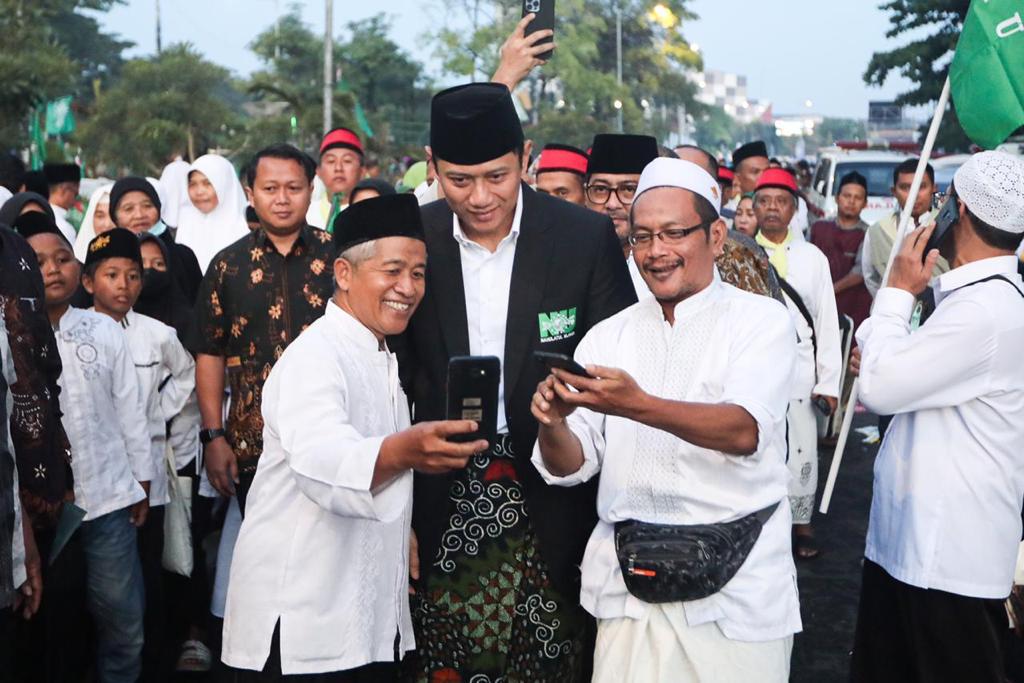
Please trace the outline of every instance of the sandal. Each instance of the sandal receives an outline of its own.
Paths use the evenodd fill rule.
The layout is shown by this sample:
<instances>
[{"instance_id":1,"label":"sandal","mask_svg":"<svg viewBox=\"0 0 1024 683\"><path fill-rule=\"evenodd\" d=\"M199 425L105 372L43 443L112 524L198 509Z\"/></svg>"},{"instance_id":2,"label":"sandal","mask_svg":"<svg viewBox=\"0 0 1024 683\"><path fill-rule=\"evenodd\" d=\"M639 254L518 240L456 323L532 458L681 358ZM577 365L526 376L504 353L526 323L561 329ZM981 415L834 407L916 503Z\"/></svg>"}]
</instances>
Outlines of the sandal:
<instances>
[{"instance_id":1,"label":"sandal","mask_svg":"<svg viewBox=\"0 0 1024 683\"><path fill-rule=\"evenodd\" d=\"M212 664L212 657L211 652L205 644L197 640L186 640L182 646L182 650L177 662L176 671L180 672L201 673L210 671Z\"/></svg>"},{"instance_id":2,"label":"sandal","mask_svg":"<svg viewBox=\"0 0 1024 683\"><path fill-rule=\"evenodd\" d=\"M806 534L793 534L793 551L794 557L798 560L809 561L817 558L821 553L815 542L814 537Z\"/></svg>"}]
</instances>

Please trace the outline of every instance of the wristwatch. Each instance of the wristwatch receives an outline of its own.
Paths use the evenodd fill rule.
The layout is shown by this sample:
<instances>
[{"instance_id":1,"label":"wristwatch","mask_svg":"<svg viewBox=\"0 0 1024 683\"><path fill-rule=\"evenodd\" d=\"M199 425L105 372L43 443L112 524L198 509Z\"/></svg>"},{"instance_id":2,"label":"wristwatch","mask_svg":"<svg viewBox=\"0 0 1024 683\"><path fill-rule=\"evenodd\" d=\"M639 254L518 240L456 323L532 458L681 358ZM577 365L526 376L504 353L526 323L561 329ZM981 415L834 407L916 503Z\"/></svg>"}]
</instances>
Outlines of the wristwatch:
<instances>
[{"instance_id":1,"label":"wristwatch","mask_svg":"<svg viewBox=\"0 0 1024 683\"><path fill-rule=\"evenodd\" d=\"M217 438L224 437L226 433L223 428L211 428L209 429L204 429L200 430L199 435L200 441L202 445L206 445Z\"/></svg>"}]
</instances>

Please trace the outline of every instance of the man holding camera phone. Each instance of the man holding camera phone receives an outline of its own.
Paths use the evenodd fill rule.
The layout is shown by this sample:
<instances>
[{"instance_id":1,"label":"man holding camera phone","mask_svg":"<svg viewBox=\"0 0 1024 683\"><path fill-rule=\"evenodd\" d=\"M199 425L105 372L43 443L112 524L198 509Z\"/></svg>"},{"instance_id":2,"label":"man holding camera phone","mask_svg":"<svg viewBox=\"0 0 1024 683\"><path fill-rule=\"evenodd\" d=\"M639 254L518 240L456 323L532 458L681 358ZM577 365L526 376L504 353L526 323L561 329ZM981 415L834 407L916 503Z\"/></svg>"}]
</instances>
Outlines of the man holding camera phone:
<instances>
[{"instance_id":1,"label":"man holding camera phone","mask_svg":"<svg viewBox=\"0 0 1024 683\"><path fill-rule=\"evenodd\" d=\"M566 682L584 680L592 647L592 624L579 605L579 566L587 533L594 526L594 484L568 493L546 486L528 460L538 428L529 407L533 389L545 371L531 356L534 350L571 354L580 338L597 323L636 301L611 220L564 201L535 192L519 180L525 160L523 132L507 86L496 83L477 83L442 91L431 102L431 156L446 199L422 207L429 264L425 297L399 346L403 381L412 399L416 421L442 419L446 408L446 380L450 358L458 356L495 356L502 361L497 417L498 442L472 458L466 468L447 475L416 475L412 526L418 540L419 578L413 612L418 647L407 663L410 678L426 681L444 675Z\"/></svg>"},{"instance_id":2,"label":"man holding camera phone","mask_svg":"<svg viewBox=\"0 0 1024 683\"><path fill-rule=\"evenodd\" d=\"M872 313L856 334L862 353L859 368L861 402L878 414L894 414L875 462L874 484L850 680L857 682L1005 681L1001 637L1008 627L1003 602L1011 589L1021 532L1021 502L1024 497L1024 382L1024 290L1015 255L1024 234L1024 165L1018 157L988 150L973 156L954 174L950 200L958 203L952 225L933 242L934 223L909 232L894 260L887 286L878 291ZM952 268L938 277L934 290L937 308L923 325L910 329L915 297L927 288L940 254Z\"/></svg>"}]
</instances>

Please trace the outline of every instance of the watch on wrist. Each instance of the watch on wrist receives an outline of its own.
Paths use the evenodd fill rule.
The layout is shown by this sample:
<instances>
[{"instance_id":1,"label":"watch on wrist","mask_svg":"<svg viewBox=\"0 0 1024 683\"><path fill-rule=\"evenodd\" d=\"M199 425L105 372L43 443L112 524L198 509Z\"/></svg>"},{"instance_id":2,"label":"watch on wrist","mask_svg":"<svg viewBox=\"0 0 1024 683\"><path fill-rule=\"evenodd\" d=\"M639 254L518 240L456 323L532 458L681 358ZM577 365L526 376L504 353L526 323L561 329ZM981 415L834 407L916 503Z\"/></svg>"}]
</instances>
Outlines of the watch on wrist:
<instances>
[{"instance_id":1,"label":"watch on wrist","mask_svg":"<svg viewBox=\"0 0 1024 683\"><path fill-rule=\"evenodd\" d=\"M226 432L223 428L212 428L208 429L202 429L199 433L200 443L205 446L215 439L225 436Z\"/></svg>"}]
</instances>

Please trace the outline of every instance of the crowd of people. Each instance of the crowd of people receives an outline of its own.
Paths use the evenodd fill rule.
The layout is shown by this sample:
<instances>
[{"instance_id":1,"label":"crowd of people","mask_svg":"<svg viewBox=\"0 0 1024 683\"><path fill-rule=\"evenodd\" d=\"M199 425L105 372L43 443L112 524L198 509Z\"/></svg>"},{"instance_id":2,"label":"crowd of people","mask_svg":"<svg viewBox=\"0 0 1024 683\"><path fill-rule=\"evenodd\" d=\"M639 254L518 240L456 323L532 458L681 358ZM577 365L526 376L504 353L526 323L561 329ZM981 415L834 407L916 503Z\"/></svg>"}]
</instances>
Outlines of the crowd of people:
<instances>
[{"instance_id":1,"label":"crowd of people","mask_svg":"<svg viewBox=\"0 0 1024 683\"><path fill-rule=\"evenodd\" d=\"M933 172L927 167L918 197L909 197L917 159L895 168L892 192L902 206L912 202L914 224L898 243L898 213L870 226L861 220L868 183L856 172L838 180L838 215L811 223L802 190L807 174L777 163L761 140L740 144L726 161L692 144L666 150L650 135L598 134L587 149L550 143L533 156L509 91L539 60L547 31L525 36L525 20L507 42L494 81L452 87L433 97L424 179L399 188L369 175L362 139L346 127L327 132L314 158L289 144L269 144L238 171L215 153L170 164L159 179L128 176L93 191L78 227L68 215L79 192L79 167L46 165L44 189L6 157L0 182L12 193L0 206L1 394L7 414L0 441L0 675L11 681L164 681L176 672L206 672L223 681L673 681L787 681L794 636L802 629L796 563L819 555L811 524L818 484L819 420L836 412L854 375L865 406L883 418L850 676L852 681L1006 681L1003 651L1022 524L1024 411L1024 284L1019 273L1024 220L1024 161L1002 152L978 152L957 172L947 199L953 215L934 241ZM464 355L499 359L495 437L480 439L480 415L454 420L447 399L449 363ZM534 352L569 355L579 366L544 366Z\"/></svg>"}]
</instances>

